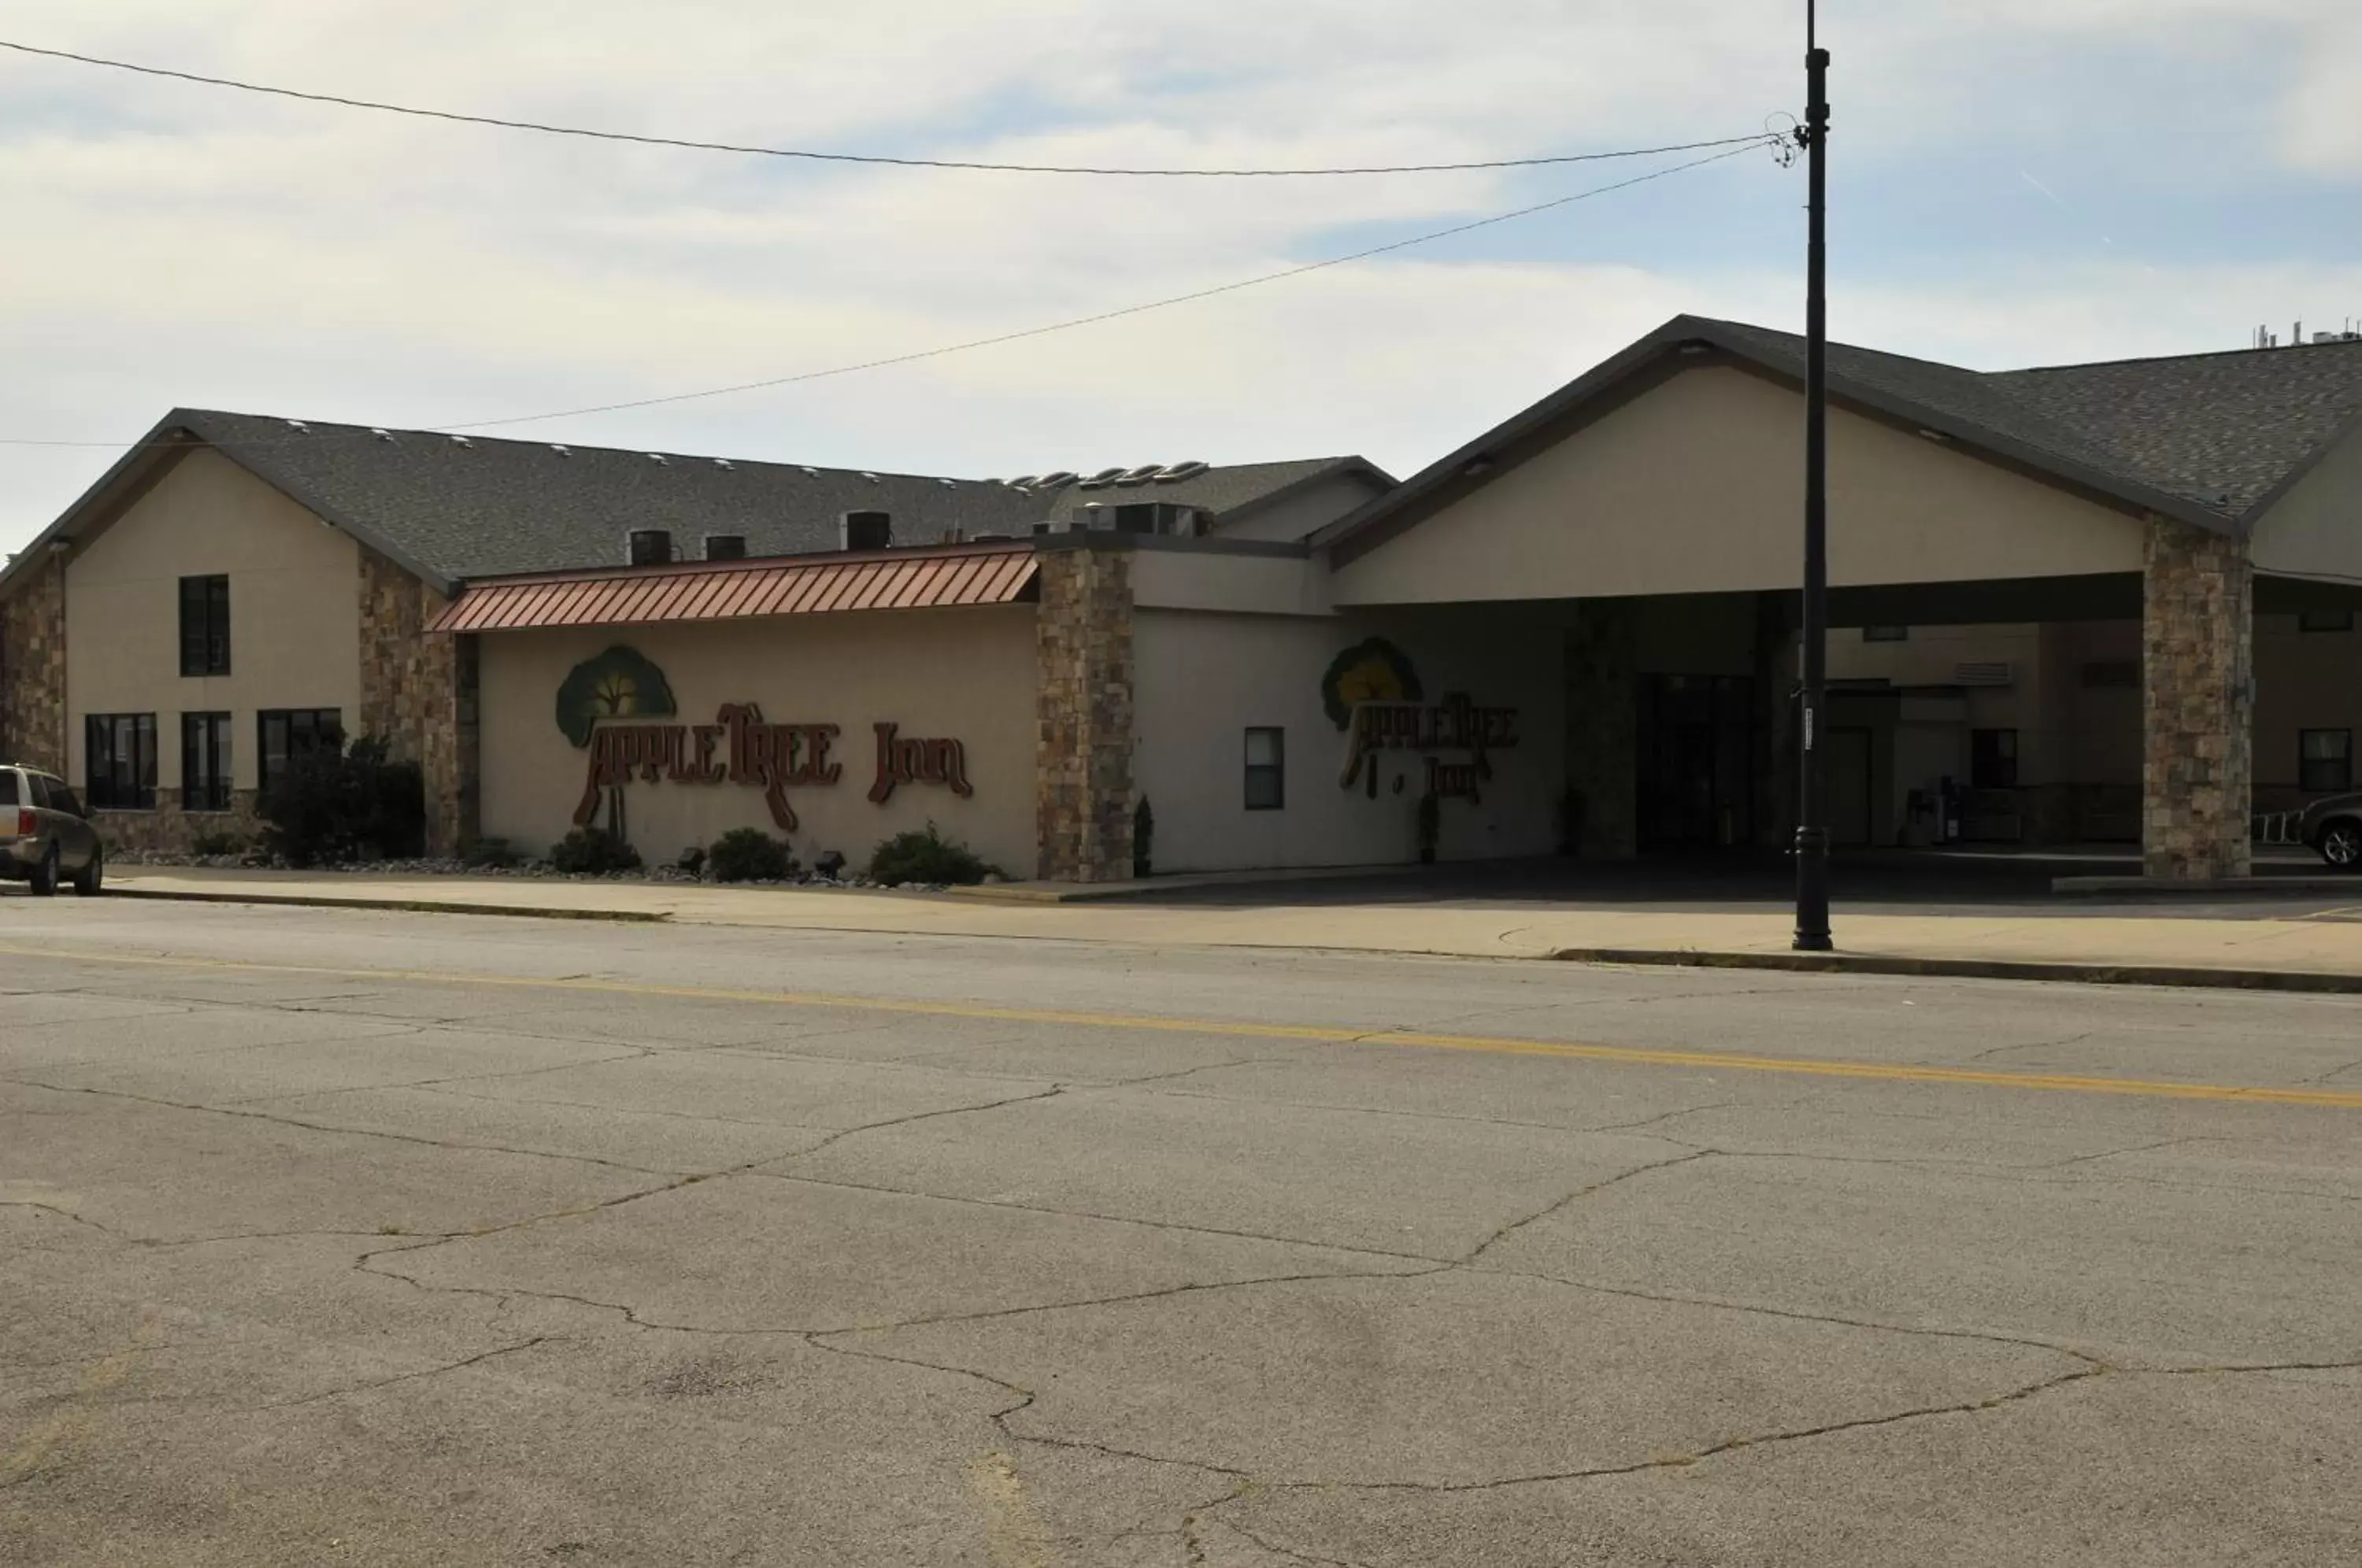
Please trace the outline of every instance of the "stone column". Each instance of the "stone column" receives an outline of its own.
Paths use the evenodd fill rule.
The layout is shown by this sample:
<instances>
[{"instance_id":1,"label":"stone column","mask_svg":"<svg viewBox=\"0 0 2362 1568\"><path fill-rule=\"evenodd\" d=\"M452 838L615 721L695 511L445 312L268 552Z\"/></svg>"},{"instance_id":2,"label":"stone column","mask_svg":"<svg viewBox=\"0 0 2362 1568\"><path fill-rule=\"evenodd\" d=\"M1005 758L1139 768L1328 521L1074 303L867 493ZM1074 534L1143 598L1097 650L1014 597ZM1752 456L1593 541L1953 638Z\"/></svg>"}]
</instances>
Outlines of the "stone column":
<instances>
[{"instance_id":1,"label":"stone column","mask_svg":"<svg viewBox=\"0 0 2362 1568\"><path fill-rule=\"evenodd\" d=\"M65 573L63 554L53 554L34 566L13 586L6 601L0 601L0 760L42 768L61 777L67 777Z\"/></svg>"},{"instance_id":2,"label":"stone column","mask_svg":"<svg viewBox=\"0 0 2362 1568\"><path fill-rule=\"evenodd\" d=\"M2245 877L2251 869L2253 569L2246 541L2153 516L2147 524L2144 579L2144 869L2148 877L2175 879Z\"/></svg>"},{"instance_id":3,"label":"stone column","mask_svg":"<svg viewBox=\"0 0 2362 1568\"><path fill-rule=\"evenodd\" d=\"M1592 600L1577 602L1564 646L1566 773L1582 818L1576 850L1584 858L1628 859L1637 855L1637 679L1634 668L1634 605L1627 601Z\"/></svg>"},{"instance_id":4,"label":"stone column","mask_svg":"<svg viewBox=\"0 0 2362 1568\"><path fill-rule=\"evenodd\" d=\"M1039 557L1037 801L1038 876L1046 880L1092 882L1127 879L1131 876L1133 685L1131 554L1120 541L1085 535L1046 543Z\"/></svg>"},{"instance_id":5,"label":"stone column","mask_svg":"<svg viewBox=\"0 0 2362 1568\"><path fill-rule=\"evenodd\" d=\"M427 631L447 604L442 593L396 564L365 547L360 551L361 646L359 734L384 739L391 757L418 763L425 784L427 853L452 856L467 846L477 835L476 639Z\"/></svg>"}]
</instances>

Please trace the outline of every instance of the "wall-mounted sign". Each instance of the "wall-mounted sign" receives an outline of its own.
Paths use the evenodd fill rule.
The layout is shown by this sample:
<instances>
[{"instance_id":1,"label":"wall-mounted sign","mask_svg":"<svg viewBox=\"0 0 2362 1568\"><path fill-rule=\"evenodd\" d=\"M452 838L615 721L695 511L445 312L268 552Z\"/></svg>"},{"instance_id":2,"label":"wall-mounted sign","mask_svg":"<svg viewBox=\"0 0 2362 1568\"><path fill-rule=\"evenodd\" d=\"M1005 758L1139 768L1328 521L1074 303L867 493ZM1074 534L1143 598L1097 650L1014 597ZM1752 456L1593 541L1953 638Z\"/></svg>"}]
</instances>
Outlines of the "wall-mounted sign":
<instances>
[{"instance_id":1,"label":"wall-mounted sign","mask_svg":"<svg viewBox=\"0 0 2362 1568\"><path fill-rule=\"evenodd\" d=\"M973 789L966 777L964 743L956 739L918 739L900 737L898 723L879 723L874 725L877 743L877 776L867 798L882 805L899 784L922 783L945 787L963 799L973 796Z\"/></svg>"},{"instance_id":2,"label":"wall-mounted sign","mask_svg":"<svg viewBox=\"0 0 2362 1568\"><path fill-rule=\"evenodd\" d=\"M772 822L784 833L800 825L787 793L789 789L833 786L842 778L844 766L830 754L842 727L834 723L769 723L756 703L723 703L712 724L630 722L674 715L676 701L663 672L634 649L618 646L576 667L558 690L557 721L572 744L589 753L584 790L571 820L587 827L606 806L607 832L624 837L624 790L630 782L760 787ZM898 723L877 723L877 776L867 798L882 805L900 784L938 784L963 797L972 796L963 743L957 739L902 737Z\"/></svg>"},{"instance_id":3,"label":"wall-mounted sign","mask_svg":"<svg viewBox=\"0 0 2362 1568\"><path fill-rule=\"evenodd\" d=\"M1421 701L1422 689L1414 667L1401 650L1383 638L1371 638L1337 657L1323 679L1324 708L1350 739L1340 787L1350 789L1362 782L1371 799L1378 794L1379 754L1395 750L1424 754L1424 792L1441 798L1480 799L1480 787L1492 778L1490 753L1518 745L1517 709L1477 705L1466 694L1453 693L1432 704ZM1464 760L1440 756L1437 753L1465 753Z\"/></svg>"}]
</instances>

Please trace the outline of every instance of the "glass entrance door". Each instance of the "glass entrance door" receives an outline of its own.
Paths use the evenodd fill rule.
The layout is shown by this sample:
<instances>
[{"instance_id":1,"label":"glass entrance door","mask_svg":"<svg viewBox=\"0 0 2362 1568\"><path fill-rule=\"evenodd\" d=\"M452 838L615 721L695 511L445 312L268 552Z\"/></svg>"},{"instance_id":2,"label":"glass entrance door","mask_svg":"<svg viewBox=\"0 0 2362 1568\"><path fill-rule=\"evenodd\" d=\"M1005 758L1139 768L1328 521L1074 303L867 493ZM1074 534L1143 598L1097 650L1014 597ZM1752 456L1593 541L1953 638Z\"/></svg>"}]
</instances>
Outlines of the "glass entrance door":
<instances>
[{"instance_id":1,"label":"glass entrance door","mask_svg":"<svg viewBox=\"0 0 2362 1568\"><path fill-rule=\"evenodd\" d=\"M1644 675L1638 694L1638 825L1643 848L1726 848L1748 845L1753 841L1753 682L1746 677Z\"/></svg>"}]
</instances>

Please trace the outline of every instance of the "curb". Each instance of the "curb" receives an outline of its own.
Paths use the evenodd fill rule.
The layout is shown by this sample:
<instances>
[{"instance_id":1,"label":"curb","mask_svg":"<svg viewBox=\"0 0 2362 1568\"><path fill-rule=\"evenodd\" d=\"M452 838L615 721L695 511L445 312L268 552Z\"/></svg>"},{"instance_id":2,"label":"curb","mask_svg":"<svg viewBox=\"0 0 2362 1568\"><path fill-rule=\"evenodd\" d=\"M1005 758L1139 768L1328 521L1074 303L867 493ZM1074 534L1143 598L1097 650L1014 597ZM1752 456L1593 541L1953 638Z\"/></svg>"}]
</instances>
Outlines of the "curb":
<instances>
[{"instance_id":1,"label":"curb","mask_svg":"<svg viewBox=\"0 0 2362 1568\"><path fill-rule=\"evenodd\" d=\"M2053 894L2070 896L2106 895L2136 899L2182 900L2322 894L2362 896L2362 880L2350 874L2327 873L2172 881L2137 877L2093 876L2065 876L2052 878Z\"/></svg>"},{"instance_id":2,"label":"curb","mask_svg":"<svg viewBox=\"0 0 2362 1568\"><path fill-rule=\"evenodd\" d=\"M2016 960L1916 957L1894 955L1596 948L1568 948L1548 955L1558 961L1593 964L1769 970L1793 972L2263 990L2302 993L2362 995L2362 974L2180 966L2079 964Z\"/></svg>"},{"instance_id":3,"label":"curb","mask_svg":"<svg viewBox=\"0 0 2362 1568\"><path fill-rule=\"evenodd\" d=\"M672 915L662 911L557 908L419 900L365 899L254 892L215 892L108 887L103 890L103 897L185 902L270 905L370 911L643 923L669 923Z\"/></svg>"}]
</instances>

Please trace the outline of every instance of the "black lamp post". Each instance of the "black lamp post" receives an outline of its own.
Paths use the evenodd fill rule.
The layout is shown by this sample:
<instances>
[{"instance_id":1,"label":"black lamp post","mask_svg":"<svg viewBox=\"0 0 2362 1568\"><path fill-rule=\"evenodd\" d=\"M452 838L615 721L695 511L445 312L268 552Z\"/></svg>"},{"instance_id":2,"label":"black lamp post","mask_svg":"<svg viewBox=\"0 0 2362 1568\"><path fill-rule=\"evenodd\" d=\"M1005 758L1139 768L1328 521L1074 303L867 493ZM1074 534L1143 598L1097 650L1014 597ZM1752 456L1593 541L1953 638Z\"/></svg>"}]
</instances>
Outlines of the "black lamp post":
<instances>
[{"instance_id":1,"label":"black lamp post","mask_svg":"<svg viewBox=\"0 0 2362 1568\"><path fill-rule=\"evenodd\" d=\"M1795 950L1827 951L1833 946L1829 918L1827 771L1823 761L1826 734L1827 595L1827 485L1826 154L1829 117L1826 89L1829 53L1817 46L1815 0L1806 0L1808 101L1805 123L1798 134L1808 160L1807 365L1805 538L1802 613L1801 778L1798 824L1795 840L1796 875Z\"/></svg>"}]
</instances>

